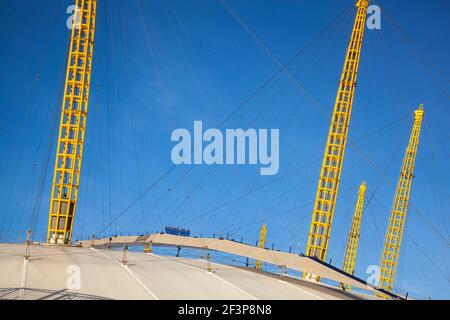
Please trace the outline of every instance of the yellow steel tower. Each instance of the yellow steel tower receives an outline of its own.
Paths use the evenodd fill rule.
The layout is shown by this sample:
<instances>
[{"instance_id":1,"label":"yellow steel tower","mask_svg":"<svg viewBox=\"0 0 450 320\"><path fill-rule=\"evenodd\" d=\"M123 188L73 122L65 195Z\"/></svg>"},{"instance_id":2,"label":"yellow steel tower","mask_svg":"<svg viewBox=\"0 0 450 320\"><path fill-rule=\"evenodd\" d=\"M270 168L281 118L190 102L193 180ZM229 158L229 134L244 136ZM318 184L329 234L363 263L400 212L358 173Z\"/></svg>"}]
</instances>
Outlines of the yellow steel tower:
<instances>
[{"instance_id":1,"label":"yellow steel tower","mask_svg":"<svg viewBox=\"0 0 450 320\"><path fill-rule=\"evenodd\" d=\"M266 224L263 224L263 225L260 232L260 239L258 245L259 248L265 248L265 244L266 236L267 231ZM262 270L262 262L261 260L257 260L255 264L255 269L260 270Z\"/></svg>"},{"instance_id":2,"label":"yellow steel tower","mask_svg":"<svg viewBox=\"0 0 450 320\"><path fill-rule=\"evenodd\" d=\"M415 112L415 118L409 142L404 157L400 175L397 186L392 208L380 264L380 277L379 286L387 291L392 292L396 272L403 233L410 195L412 183L414 176L414 170L422 122L424 113L422 104Z\"/></svg>"},{"instance_id":3,"label":"yellow steel tower","mask_svg":"<svg viewBox=\"0 0 450 320\"><path fill-rule=\"evenodd\" d=\"M76 207L85 134L91 72L94 41L96 10L96 0L76 0L76 8L72 28L62 108L52 187L48 225L47 241L52 243L65 244L70 243L74 218Z\"/></svg>"},{"instance_id":4,"label":"yellow steel tower","mask_svg":"<svg viewBox=\"0 0 450 320\"><path fill-rule=\"evenodd\" d=\"M366 189L366 185L363 181L359 188L358 197L355 209L351 227L348 237L346 248L344 261L343 266L343 271L349 274L353 275L356 262L356 258L360 235L361 221L364 204ZM341 284L341 287L345 287L347 289L351 289L351 286Z\"/></svg>"},{"instance_id":5,"label":"yellow steel tower","mask_svg":"<svg viewBox=\"0 0 450 320\"><path fill-rule=\"evenodd\" d=\"M368 0L359 0L357 3L357 13L346 55L333 112L326 146L312 215L312 220L309 233L306 251L306 255L315 257L325 261L331 229L342 168L347 137L357 77L366 18L367 14ZM305 278L313 278L313 275L304 275Z\"/></svg>"}]
</instances>

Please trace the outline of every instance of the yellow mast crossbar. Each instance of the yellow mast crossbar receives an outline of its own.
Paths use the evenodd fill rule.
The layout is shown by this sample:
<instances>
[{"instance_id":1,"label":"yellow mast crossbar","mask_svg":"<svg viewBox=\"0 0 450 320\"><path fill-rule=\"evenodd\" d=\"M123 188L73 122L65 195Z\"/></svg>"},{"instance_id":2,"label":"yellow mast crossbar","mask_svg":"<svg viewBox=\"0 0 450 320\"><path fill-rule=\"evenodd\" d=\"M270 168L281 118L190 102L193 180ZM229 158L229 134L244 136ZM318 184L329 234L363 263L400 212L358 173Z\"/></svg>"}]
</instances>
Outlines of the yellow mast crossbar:
<instances>
[{"instance_id":1,"label":"yellow mast crossbar","mask_svg":"<svg viewBox=\"0 0 450 320\"><path fill-rule=\"evenodd\" d=\"M403 234L414 174L415 163L419 142L422 122L424 114L422 103L415 112L414 122L409 142L405 153L393 203L388 228L386 234L380 265L380 278L378 286L391 293L393 288Z\"/></svg>"},{"instance_id":2,"label":"yellow mast crossbar","mask_svg":"<svg viewBox=\"0 0 450 320\"><path fill-rule=\"evenodd\" d=\"M327 252L340 180L351 114L363 40L368 5L370 1L364 0L357 1L357 12L349 44L347 50L344 64L334 107L320 174L309 233L307 242L306 255L314 257L325 261ZM318 280L318 278L310 274L304 274L304 278Z\"/></svg>"},{"instance_id":3,"label":"yellow mast crossbar","mask_svg":"<svg viewBox=\"0 0 450 320\"><path fill-rule=\"evenodd\" d=\"M357 249L358 249L360 234L362 214L363 212L365 197L367 187L365 182L362 182L359 188L357 200L353 217L350 231L348 237L343 265L343 271L353 276L356 263ZM350 290L352 286L340 284L344 288Z\"/></svg>"},{"instance_id":4,"label":"yellow mast crossbar","mask_svg":"<svg viewBox=\"0 0 450 320\"><path fill-rule=\"evenodd\" d=\"M96 0L76 0L76 8L72 28L62 107L51 194L48 224L47 242L61 244L71 243L72 231L78 195L78 191L85 135L91 72L92 72L92 62L96 16Z\"/></svg>"},{"instance_id":5,"label":"yellow mast crossbar","mask_svg":"<svg viewBox=\"0 0 450 320\"><path fill-rule=\"evenodd\" d=\"M265 243L267 231L266 224L263 224L263 225L260 232L260 239L258 245L259 248L265 248ZM255 264L255 269L260 270L262 270L262 262L261 260L257 260Z\"/></svg>"}]
</instances>

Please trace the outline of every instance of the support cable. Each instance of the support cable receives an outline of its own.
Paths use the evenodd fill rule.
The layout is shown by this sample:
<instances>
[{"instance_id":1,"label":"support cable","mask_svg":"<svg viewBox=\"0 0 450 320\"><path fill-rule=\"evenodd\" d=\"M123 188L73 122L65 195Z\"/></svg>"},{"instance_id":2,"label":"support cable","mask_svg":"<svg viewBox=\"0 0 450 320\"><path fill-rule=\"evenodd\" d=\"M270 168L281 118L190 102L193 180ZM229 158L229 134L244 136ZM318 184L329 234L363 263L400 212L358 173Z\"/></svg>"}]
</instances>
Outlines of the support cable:
<instances>
[{"instance_id":1,"label":"support cable","mask_svg":"<svg viewBox=\"0 0 450 320\"><path fill-rule=\"evenodd\" d=\"M290 65L308 48L320 38L323 34L334 26L347 11L346 9L340 14L334 20L323 29L306 44L293 55L284 66L276 71L266 80L261 84L243 101L228 114L216 127L219 128L223 126L227 122L240 110L246 105L275 79L280 74ZM101 229L96 233L101 233L111 225L116 222L136 204L144 196L160 183L178 166L172 165L161 175L156 179L118 214L112 220L107 226ZM194 149L199 146L194 146L189 153L192 153Z\"/></svg>"}]
</instances>

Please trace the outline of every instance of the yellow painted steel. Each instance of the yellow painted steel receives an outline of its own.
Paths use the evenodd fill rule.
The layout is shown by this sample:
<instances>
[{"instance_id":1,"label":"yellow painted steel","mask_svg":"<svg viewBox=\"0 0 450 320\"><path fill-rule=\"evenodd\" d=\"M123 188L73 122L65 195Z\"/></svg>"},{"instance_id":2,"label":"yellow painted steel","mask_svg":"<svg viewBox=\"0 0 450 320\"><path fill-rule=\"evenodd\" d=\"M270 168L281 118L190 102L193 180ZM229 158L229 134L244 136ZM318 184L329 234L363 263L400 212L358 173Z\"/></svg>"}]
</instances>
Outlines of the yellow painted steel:
<instances>
[{"instance_id":1,"label":"yellow painted steel","mask_svg":"<svg viewBox=\"0 0 450 320\"><path fill-rule=\"evenodd\" d=\"M260 239L258 245L259 248L265 248L265 243L267 231L266 224L263 224L263 225L260 232ZM262 270L262 262L261 260L257 260L255 264L255 269L260 270Z\"/></svg>"},{"instance_id":2,"label":"yellow painted steel","mask_svg":"<svg viewBox=\"0 0 450 320\"><path fill-rule=\"evenodd\" d=\"M346 55L333 112L319 180L308 238L306 251L306 255L314 257L325 261L327 252L329 239L332 225L345 150L354 96L362 46L368 5L369 1L365 0L361 0L356 3L357 9L357 13ZM305 274L303 278L313 279L317 279L312 274Z\"/></svg>"},{"instance_id":3,"label":"yellow painted steel","mask_svg":"<svg viewBox=\"0 0 450 320\"><path fill-rule=\"evenodd\" d=\"M62 108L51 195L48 225L47 241L52 243L67 244L71 242L73 224L75 215L85 135L91 72L96 18L96 0L76 0L76 10L72 28Z\"/></svg>"},{"instance_id":4,"label":"yellow painted steel","mask_svg":"<svg viewBox=\"0 0 450 320\"><path fill-rule=\"evenodd\" d=\"M144 246L144 253L151 253L152 251L152 243L150 242L146 242Z\"/></svg>"},{"instance_id":5,"label":"yellow painted steel","mask_svg":"<svg viewBox=\"0 0 450 320\"><path fill-rule=\"evenodd\" d=\"M345 254L343 266L343 271L353 276L356 262L357 251L359 242L360 234L361 222L364 204L366 191L367 187L365 181L359 186L358 197L356 204L351 227L348 237ZM350 290L352 286L341 284L341 287Z\"/></svg>"},{"instance_id":6,"label":"yellow painted steel","mask_svg":"<svg viewBox=\"0 0 450 320\"><path fill-rule=\"evenodd\" d=\"M414 174L415 163L419 142L422 122L424 114L422 103L415 112L415 118L409 142L405 153L393 203L388 228L386 234L383 252L381 257L380 268L380 278L378 286L391 293L393 288L399 256L404 228Z\"/></svg>"}]
</instances>

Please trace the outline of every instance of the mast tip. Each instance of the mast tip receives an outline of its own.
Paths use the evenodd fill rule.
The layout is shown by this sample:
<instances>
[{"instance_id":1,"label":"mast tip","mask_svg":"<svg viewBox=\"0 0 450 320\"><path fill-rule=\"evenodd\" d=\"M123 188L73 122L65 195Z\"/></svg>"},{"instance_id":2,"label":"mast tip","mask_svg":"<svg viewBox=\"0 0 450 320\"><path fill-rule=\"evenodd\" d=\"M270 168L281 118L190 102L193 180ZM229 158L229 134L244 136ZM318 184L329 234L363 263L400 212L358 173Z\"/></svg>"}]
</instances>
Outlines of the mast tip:
<instances>
[{"instance_id":1,"label":"mast tip","mask_svg":"<svg viewBox=\"0 0 450 320\"><path fill-rule=\"evenodd\" d=\"M362 7L367 8L369 5L369 0L357 0L356 7L359 7L357 8Z\"/></svg>"}]
</instances>

